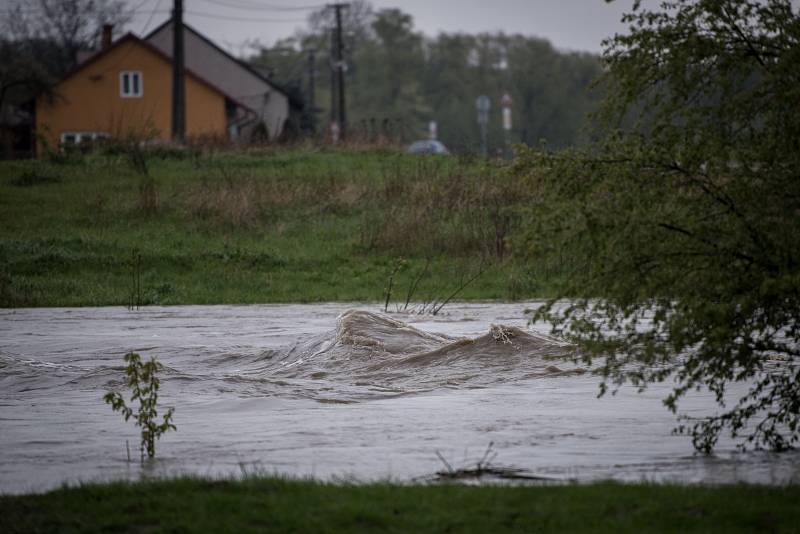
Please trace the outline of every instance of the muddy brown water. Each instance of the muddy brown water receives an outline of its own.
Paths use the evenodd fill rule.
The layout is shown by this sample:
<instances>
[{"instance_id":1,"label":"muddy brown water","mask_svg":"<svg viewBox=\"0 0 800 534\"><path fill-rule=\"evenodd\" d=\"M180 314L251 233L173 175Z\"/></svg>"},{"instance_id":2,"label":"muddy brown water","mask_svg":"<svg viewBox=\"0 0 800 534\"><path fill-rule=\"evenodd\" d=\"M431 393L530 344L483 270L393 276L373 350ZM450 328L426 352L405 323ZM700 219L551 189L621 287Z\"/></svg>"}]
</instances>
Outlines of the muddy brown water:
<instances>
[{"instance_id":1,"label":"muddy brown water","mask_svg":"<svg viewBox=\"0 0 800 534\"><path fill-rule=\"evenodd\" d=\"M437 316L380 312L378 304L332 303L299 305L147 307L136 312L117 307L0 310L0 493L44 491L68 483L190 474L213 477L234 477L246 474L274 474L325 479L410 481L424 479L444 467L436 452L455 468L476 466L491 442L495 465L554 480L590 481L603 479L722 483L741 481L774 484L800 481L800 457L797 453L737 452L732 442L723 438L714 456L696 456L688 438L670 434L676 419L661 405L670 384L654 386L641 395L626 387L615 396L597 398L598 379L591 372L561 359L572 348L547 336L544 326L528 325L524 311L537 303L453 303ZM137 429L103 403L103 394L122 385L122 356L131 349L163 363L160 404L174 407L178 431L165 434L157 444L157 459L139 464ZM682 414L703 415L716 409L709 394L696 393L681 405ZM127 441L133 461L128 462Z\"/></svg>"}]
</instances>

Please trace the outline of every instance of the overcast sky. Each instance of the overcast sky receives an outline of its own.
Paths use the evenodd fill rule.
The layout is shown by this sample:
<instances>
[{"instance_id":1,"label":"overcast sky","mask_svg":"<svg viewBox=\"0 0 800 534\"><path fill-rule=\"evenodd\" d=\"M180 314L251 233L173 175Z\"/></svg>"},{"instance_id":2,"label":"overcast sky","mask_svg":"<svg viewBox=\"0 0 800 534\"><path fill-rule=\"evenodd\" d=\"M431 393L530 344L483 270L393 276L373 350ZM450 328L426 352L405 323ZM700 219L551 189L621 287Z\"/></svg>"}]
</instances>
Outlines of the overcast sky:
<instances>
[{"instance_id":1,"label":"overcast sky","mask_svg":"<svg viewBox=\"0 0 800 534\"><path fill-rule=\"evenodd\" d=\"M602 38L624 30L624 26L619 22L621 14L631 6L633 0L617 0L609 4L602 0L371 0L375 9L398 8L413 16L416 29L432 37L441 32L462 32L473 33L502 31L546 38L559 49L568 50L600 52ZM297 28L303 27L306 15L315 8L325 4L314 0L185 0L186 22L219 44L236 53L241 53L241 45L247 41L257 40L269 45L279 38L291 36ZM172 0L126 0L136 11L136 17L130 27L134 33L142 34L154 28L169 17Z\"/></svg>"}]
</instances>

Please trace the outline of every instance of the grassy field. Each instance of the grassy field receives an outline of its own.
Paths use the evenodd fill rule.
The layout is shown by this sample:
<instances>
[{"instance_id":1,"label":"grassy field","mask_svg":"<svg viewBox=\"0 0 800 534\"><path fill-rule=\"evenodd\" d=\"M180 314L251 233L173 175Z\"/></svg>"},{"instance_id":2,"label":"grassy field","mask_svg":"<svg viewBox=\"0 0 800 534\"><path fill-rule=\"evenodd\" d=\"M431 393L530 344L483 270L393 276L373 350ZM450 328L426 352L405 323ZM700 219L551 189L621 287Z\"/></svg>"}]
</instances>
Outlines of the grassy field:
<instances>
[{"instance_id":1,"label":"grassy field","mask_svg":"<svg viewBox=\"0 0 800 534\"><path fill-rule=\"evenodd\" d=\"M404 300L416 277L425 272L412 298L420 302L445 298L480 270L483 274L456 295L461 299L520 299L547 295L552 291L554 269L521 261L515 251L515 237L523 226L530 190L501 164L454 158L423 158L385 151L322 151L311 148L243 153L205 153L162 150L146 154L122 150L102 155L76 156L55 161L0 161L0 307L124 305L136 299L143 304L189 304L299 302L346 300L384 300L389 278L394 271L392 302Z\"/></svg>"},{"instance_id":2,"label":"grassy field","mask_svg":"<svg viewBox=\"0 0 800 534\"><path fill-rule=\"evenodd\" d=\"M525 259L523 239L534 191L502 163L448 158L416 158L388 151L330 151L307 149L234 153L118 150L99 155L69 157L54 161L0 162L0 306L69 306L238 303L383 300L391 280L393 303L442 301L478 273L483 273L456 294L459 299L522 299L553 295L566 265L540 265ZM79 531L257 531L328 532L343 531L462 532L540 531L581 532L701 531L705 532L798 531L800 508L797 487L632 485L604 484L541 487L356 485L251 478L241 481L206 481L193 479L83 486L58 490L44 495L0 496L0 532Z\"/></svg>"},{"instance_id":3,"label":"grassy field","mask_svg":"<svg viewBox=\"0 0 800 534\"><path fill-rule=\"evenodd\" d=\"M0 496L0 532L126 532L130 531L211 532L342 532L365 531L420 532L797 532L800 524L800 506L797 487L729 486L717 487L603 483L588 485L537 487L464 486L458 485L425 486L329 484L262 478L234 482L187 479L130 484L117 483L56 490L45 495Z\"/></svg>"}]
</instances>

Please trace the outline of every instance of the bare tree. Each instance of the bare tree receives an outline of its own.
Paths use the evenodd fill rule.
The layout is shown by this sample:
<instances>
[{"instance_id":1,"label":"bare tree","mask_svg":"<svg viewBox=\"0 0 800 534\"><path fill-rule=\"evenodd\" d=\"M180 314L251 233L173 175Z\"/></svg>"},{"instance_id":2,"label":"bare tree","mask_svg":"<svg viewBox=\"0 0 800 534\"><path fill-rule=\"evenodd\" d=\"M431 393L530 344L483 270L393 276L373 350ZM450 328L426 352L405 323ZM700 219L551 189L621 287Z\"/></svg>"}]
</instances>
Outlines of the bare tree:
<instances>
[{"instance_id":1,"label":"bare tree","mask_svg":"<svg viewBox=\"0 0 800 534\"><path fill-rule=\"evenodd\" d=\"M48 41L57 45L59 60L62 70L67 70L75 65L78 51L95 48L104 24L112 24L121 28L131 20L132 12L122 0L36 0L29 2L13 1L0 26L8 39L15 43L28 42L36 40Z\"/></svg>"},{"instance_id":2,"label":"bare tree","mask_svg":"<svg viewBox=\"0 0 800 534\"><path fill-rule=\"evenodd\" d=\"M11 110L6 106L10 102L14 103L20 99L13 96L17 95L36 94L46 91L52 83L53 78L39 61L34 61L33 43L21 44L4 41L0 41L0 125L9 122Z\"/></svg>"},{"instance_id":3,"label":"bare tree","mask_svg":"<svg viewBox=\"0 0 800 534\"><path fill-rule=\"evenodd\" d=\"M131 19L132 11L120 0L9 0L0 14L0 141L5 155L9 153L9 147L19 140L30 136L33 118L30 104L37 95L48 94L53 96L52 89L55 81L76 65L78 52L95 48L104 24L114 24L120 29Z\"/></svg>"},{"instance_id":4,"label":"bare tree","mask_svg":"<svg viewBox=\"0 0 800 534\"><path fill-rule=\"evenodd\" d=\"M374 19L374 9L370 2L363 0L355 0L350 2L348 8L343 11L343 27L346 38L349 44L363 42L372 36L371 26ZM311 13L308 18L310 33L316 35L325 35L334 25L334 10L325 7Z\"/></svg>"}]
</instances>

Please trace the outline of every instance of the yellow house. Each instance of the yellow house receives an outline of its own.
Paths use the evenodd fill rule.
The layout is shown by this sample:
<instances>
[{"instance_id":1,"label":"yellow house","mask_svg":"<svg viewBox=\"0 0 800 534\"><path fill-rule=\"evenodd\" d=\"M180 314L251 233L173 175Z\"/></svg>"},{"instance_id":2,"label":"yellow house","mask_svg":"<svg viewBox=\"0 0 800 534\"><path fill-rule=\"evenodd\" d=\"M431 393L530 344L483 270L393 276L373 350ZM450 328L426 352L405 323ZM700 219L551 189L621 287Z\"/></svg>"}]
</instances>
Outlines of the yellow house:
<instances>
[{"instance_id":1,"label":"yellow house","mask_svg":"<svg viewBox=\"0 0 800 534\"><path fill-rule=\"evenodd\" d=\"M36 102L36 128L39 140L37 153L42 154L43 144L52 149L102 138L132 138L144 141L169 141L171 137L172 65L170 59L157 48L129 33L80 64L54 87L52 96L40 96ZM237 124L248 120L252 113L247 107L239 103L186 68L185 84L186 106L186 138L208 137L227 139L230 131L235 131Z\"/></svg>"}]
</instances>

